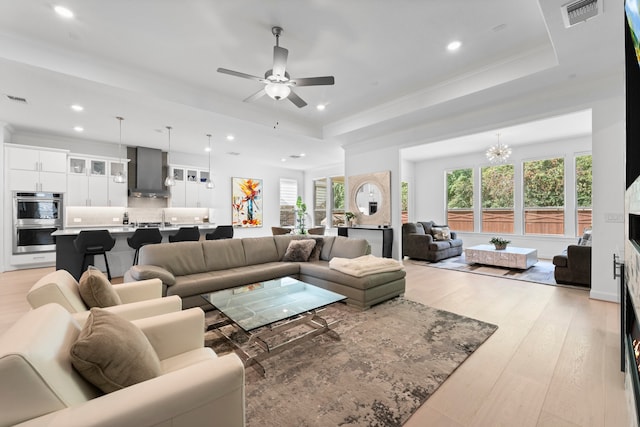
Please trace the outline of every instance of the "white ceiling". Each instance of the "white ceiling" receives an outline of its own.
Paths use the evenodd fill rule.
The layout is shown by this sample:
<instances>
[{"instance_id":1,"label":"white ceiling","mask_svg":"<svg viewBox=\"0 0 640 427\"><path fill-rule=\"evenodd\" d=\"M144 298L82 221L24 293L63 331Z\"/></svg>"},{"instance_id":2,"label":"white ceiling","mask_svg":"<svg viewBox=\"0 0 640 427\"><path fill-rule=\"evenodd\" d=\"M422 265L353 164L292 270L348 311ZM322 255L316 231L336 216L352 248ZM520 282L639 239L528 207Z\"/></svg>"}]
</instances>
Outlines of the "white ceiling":
<instances>
[{"instance_id":1,"label":"white ceiling","mask_svg":"<svg viewBox=\"0 0 640 427\"><path fill-rule=\"evenodd\" d=\"M604 15L569 29L563 28L560 11L563 0L444 0L347 0L343 1L235 0L113 0L107 1L59 0L76 14L72 20L61 19L52 10L56 0L0 0L0 93L27 98L26 106L1 98L0 119L16 130L115 143L119 142L116 116L124 116L123 137L125 144L167 149L166 125L172 125L172 149L201 155L211 132L215 153L237 152L269 164L302 170L343 161L342 145L393 134L481 104L483 100L507 99L519 93L569 80L589 79L619 64L621 56L610 44L622 18L622 1L607 0ZM292 78L335 75L335 86L302 87L295 90L309 105L300 110L287 100L277 102L265 97L251 104L241 101L261 88L260 83L215 72L220 67L260 76L272 66L273 25L285 28L279 44L289 50L287 69ZM584 132L584 124L559 123L557 127L563 134ZM553 138L551 126L533 127L526 134L535 139L534 128L545 130L544 138ZM460 40L463 46L453 54L445 49L451 40ZM306 157L281 163L281 158L305 152ZM86 108L78 114L68 107L77 102ZM487 145L487 135L479 135L474 144ZM402 144L417 145L430 138L421 137ZM71 129L78 124L85 128L81 136ZM317 111L316 104L327 104L326 111ZM231 143L224 138L228 133L237 136Z\"/></svg>"}]
</instances>

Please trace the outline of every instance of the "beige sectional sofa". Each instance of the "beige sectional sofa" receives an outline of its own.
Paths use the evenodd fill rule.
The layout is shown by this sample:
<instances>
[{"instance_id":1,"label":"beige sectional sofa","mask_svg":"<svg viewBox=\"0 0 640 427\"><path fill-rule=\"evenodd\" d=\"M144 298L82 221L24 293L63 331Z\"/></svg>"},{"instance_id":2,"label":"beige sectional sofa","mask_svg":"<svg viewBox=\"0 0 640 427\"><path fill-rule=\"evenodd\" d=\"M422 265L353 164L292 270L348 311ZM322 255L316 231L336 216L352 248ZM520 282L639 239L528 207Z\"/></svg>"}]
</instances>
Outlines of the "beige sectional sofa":
<instances>
[{"instance_id":1,"label":"beige sectional sofa","mask_svg":"<svg viewBox=\"0 0 640 427\"><path fill-rule=\"evenodd\" d=\"M141 248L138 265L134 266L125 273L125 281L132 281L159 278L163 283L163 296L177 295L182 298L184 308L207 305L200 294L287 276L345 295L349 304L365 309L373 305L403 294L405 289L405 270L378 273L361 277L352 276L329 268L329 262L333 257L354 258L370 253L370 247L365 239L351 239L340 236L315 236L323 242L319 260L306 262L285 262L283 258L291 240L311 237L290 235L250 238L171 243L148 245Z\"/></svg>"}]
</instances>

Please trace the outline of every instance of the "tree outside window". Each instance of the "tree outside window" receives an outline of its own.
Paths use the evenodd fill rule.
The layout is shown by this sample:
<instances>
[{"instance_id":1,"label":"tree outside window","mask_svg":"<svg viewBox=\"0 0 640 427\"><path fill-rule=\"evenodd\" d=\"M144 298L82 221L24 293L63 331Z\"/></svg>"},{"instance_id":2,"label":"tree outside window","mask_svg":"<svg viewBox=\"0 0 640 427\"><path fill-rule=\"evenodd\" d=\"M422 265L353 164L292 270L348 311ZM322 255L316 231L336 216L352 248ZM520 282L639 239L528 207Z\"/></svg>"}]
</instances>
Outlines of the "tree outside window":
<instances>
[{"instance_id":1,"label":"tree outside window","mask_svg":"<svg viewBox=\"0 0 640 427\"><path fill-rule=\"evenodd\" d=\"M525 218L525 234L564 234L564 158L559 158L548 159L524 162L523 174Z\"/></svg>"},{"instance_id":2,"label":"tree outside window","mask_svg":"<svg viewBox=\"0 0 640 427\"><path fill-rule=\"evenodd\" d=\"M584 229L592 227L592 155L576 156L576 193L577 215L577 225L576 236L582 236Z\"/></svg>"},{"instance_id":3,"label":"tree outside window","mask_svg":"<svg viewBox=\"0 0 640 427\"><path fill-rule=\"evenodd\" d=\"M331 177L332 201L332 227L344 226L346 224L345 211L345 192L344 177Z\"/></svg>"},{"instance_id":4,"label":"tree outside window","mask_svg":"<svg viewBox=\"0 0 640 427\"><path fill-rule=\"evenodd\" d=\"M451 229L459 231L474 231L473 191L473 171L470 169L462 169L447 171L447 223Z\"/></svg>"},{"instance_id":5,"label":"tree outside window","mask_svg":"<svg viewBox=\"0 0 640 427\"><path fill-rule=\"evenodd\" d=\"M401 182L401 221L403 224L408 222L408 182Z\"/></svg>"},{"instance_id":6,"label":"tree outside window","mask_svg":"<svg viewBox=\"0 0 640 427\"><path fill-rule=\"evenodd\" d=\"M493 233L514 233L514 165L499 165L481 168L482 228L482 232Z\"/></svg>"}]
</instances>

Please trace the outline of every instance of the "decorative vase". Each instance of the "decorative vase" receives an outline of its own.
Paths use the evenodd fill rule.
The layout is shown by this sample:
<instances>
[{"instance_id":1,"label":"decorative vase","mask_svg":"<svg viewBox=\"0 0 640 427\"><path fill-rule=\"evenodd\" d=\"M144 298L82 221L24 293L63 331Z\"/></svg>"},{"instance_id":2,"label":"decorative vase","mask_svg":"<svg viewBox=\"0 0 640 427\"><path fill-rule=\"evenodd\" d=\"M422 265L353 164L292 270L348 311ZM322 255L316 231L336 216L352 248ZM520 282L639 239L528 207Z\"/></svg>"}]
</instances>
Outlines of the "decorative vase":
<instances>
[{"instance_id":1,"label":"decorative vase","mask_svg":"<svg viewBox=\"0 0 640 427\"><path fill-rule=\"evenodd\" d=\"M496 250L503 250L507 248L507 244L505 243L503 244L494 244Z\"/></svg>"}]
</instances>

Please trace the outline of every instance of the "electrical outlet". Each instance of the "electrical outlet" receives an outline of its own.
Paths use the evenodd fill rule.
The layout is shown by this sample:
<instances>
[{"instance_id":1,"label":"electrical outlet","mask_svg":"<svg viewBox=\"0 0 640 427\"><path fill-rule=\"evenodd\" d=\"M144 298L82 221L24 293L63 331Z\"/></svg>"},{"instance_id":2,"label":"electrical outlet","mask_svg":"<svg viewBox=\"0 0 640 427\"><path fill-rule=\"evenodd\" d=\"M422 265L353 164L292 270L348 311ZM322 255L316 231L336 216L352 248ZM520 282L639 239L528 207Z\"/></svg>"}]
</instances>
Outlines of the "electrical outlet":
<instances>
[{"instance_id":1,"label":"electrical outlet","mask_svg":"<svg viewBox=\"0 0 640 427\"><path fill-rule=\"evenodd\" d=\"M118 217L112 217L112 221L115 222L120 222L120 218Z\"/></svg>"},{"instance_id":2,"label":"electrical outlet","mask_svg":"<svg viewBox=\"0 0 640 427\"><path fill-rule=\"evenodd\" d=\"M73 218L73 222L76 223L80 223L82 222L82 218Z\"/></svg>"}]
</instances>

